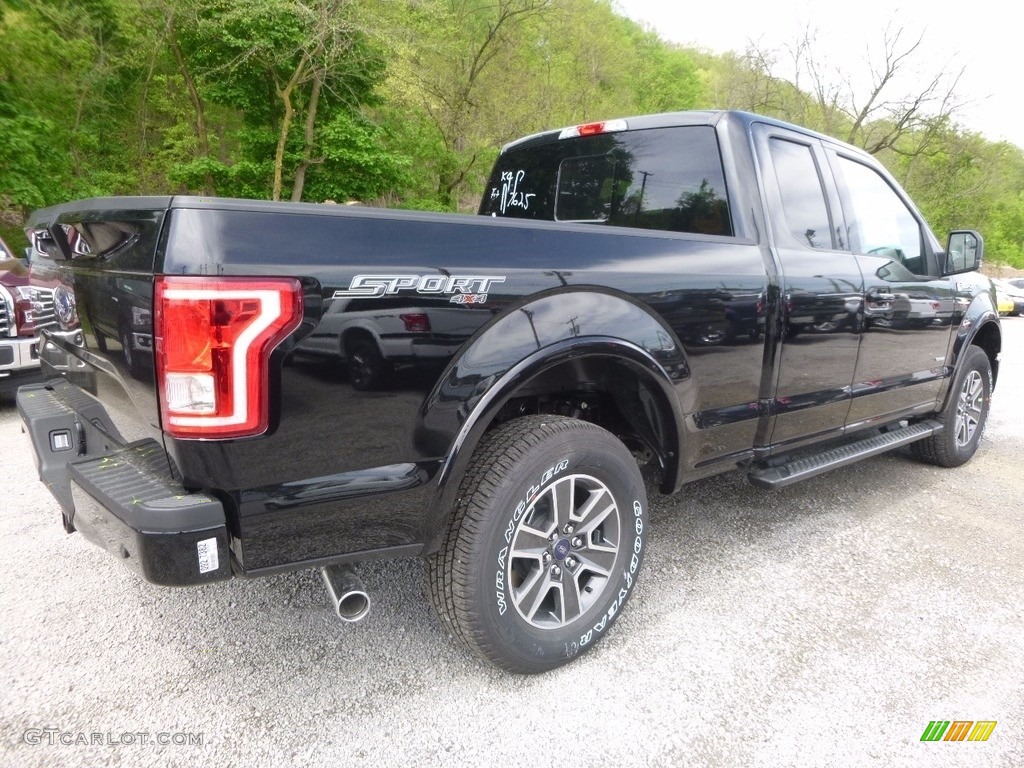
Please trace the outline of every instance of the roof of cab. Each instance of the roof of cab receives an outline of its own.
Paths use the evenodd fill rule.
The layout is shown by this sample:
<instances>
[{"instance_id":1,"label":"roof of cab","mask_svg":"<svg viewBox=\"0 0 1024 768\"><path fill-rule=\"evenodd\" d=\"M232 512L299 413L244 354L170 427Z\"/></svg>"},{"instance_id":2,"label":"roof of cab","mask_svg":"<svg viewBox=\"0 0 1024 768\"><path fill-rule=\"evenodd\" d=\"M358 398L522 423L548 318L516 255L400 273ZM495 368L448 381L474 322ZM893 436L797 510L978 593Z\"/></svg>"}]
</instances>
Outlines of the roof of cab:
<instances>
[{"instance_id":1,"label":"roof of cab","mask_svg":"<svg viewBox=\"0 0 1024 768\"><path fill-rule=\"evenodd\" d=\"M837 144L843 144L839 140L797 125L774 118L738 110L694 110L634 116L615 120L625 122L628 131L659 128L693 126L715 126L724 119L748 127L753 123L764 123L800 133ZM502 147L502 153L514 148L522 148L545 144L559 139L563 129L556 129L533 134L513 141Z\"/></svg>"}]
</instances>

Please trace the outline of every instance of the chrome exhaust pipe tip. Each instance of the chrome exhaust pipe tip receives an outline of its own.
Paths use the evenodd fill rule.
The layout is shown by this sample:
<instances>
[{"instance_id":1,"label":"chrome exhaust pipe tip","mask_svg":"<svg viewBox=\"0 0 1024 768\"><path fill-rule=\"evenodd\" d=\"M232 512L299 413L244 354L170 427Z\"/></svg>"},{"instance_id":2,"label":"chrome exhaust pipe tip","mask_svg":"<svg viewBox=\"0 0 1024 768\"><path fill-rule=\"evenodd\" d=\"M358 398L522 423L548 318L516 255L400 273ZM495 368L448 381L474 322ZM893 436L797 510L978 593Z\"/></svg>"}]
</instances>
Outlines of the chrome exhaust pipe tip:
<instances>
[{"instance_id":1,"label":"chrome exhaust pipe tip","mask_svg":"<svg viewBox=\"0 0 1024 768\"><path fill-rule=\"evenodd\" d=\"M344 565L323 566L320 570L323 580L336 613L341 620L347 622L355 622L361 620L369 613L370 605L370 598L357 574L351 566Z\"/></svg>"}]
</instances>

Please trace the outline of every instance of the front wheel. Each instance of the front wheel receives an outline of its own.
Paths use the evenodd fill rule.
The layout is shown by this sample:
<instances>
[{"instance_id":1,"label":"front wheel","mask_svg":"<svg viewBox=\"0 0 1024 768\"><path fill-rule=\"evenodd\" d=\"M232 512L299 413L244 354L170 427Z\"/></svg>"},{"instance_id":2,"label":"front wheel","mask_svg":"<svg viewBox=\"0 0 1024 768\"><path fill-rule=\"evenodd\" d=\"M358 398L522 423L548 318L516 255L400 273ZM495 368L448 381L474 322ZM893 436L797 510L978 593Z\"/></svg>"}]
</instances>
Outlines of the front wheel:
<instances>
[{"instance_id":1,"label":"front wheel","mask_svg":"<svg viewBox=\"0 0 1024 768\"><path fill-rule=\"evenodd\" d=\"M976 452L987 420L992 390L992 368L987 354L977 346L972 346L967 349L959 371L954 379L946 406L936 419L944 425L943 430L911 445L912 450L916 457L930 463L945 467L955 467L966 463Z\"/></svg>"},{"instance_id":2,"label":"front wheel","mask_svg":"<svg viewBox=\"0 0 1024 768\"><path fill-rule=\"evenodd\" d=\"M455 510L440 551L427 560L428 591L440 620L468 649L499 667L513 672L534 673L554 669L590 649L609 629L633 591L646 547L647 501L641 474L634 458L619 440L598 425L557 416L531 416L505 423L486 436L474 454L460 486Z\"/></svg>"}]
</instances>

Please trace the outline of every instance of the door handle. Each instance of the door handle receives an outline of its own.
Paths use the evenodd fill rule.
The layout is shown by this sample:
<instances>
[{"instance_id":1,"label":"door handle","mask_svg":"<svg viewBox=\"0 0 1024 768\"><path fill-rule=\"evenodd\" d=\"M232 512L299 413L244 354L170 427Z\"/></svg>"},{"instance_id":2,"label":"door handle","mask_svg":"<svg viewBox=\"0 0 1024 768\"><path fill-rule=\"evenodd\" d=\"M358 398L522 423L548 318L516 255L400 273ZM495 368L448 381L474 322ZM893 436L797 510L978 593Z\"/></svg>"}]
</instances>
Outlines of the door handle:
<instances>
[{"instance_id":1,"label":"door handle","mask_svg":"<svg viewBox=\"0 0 1024 768\"><path fill-rule=\"evenodd\" d=\"M896 297L895 294L887 292L877 288L872 288L867 292L866 297L869 301L877 303L885 303L894 301Z\"/></svg>"}]
</instances>

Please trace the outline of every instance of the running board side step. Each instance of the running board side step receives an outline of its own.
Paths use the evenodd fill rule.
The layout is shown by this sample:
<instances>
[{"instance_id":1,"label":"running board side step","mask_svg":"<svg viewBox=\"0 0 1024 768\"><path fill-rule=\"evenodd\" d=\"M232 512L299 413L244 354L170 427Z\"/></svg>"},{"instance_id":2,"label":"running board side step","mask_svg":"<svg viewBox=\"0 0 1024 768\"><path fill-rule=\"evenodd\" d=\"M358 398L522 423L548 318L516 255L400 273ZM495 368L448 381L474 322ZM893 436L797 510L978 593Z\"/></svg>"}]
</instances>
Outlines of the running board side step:
<instances>
[{"instance_id":1,"label":"running board side step","mask_svg":"<svg viewBox=\"0 0 1024 768\"><path fill-rule=\"evenodd\" d=\"M934 420L929 420L904 427L826 451L820 454L795 460L782 465L750 471L748 478L753 485L772 489L781 488L840 467L883 453L942 431L944 425Z\"/></svg>"}]
</instances>

